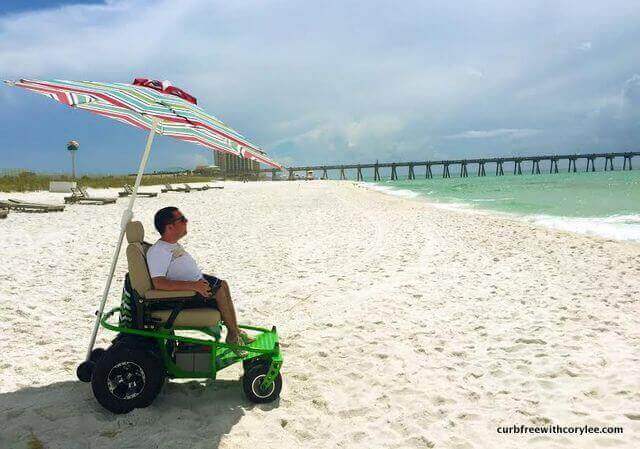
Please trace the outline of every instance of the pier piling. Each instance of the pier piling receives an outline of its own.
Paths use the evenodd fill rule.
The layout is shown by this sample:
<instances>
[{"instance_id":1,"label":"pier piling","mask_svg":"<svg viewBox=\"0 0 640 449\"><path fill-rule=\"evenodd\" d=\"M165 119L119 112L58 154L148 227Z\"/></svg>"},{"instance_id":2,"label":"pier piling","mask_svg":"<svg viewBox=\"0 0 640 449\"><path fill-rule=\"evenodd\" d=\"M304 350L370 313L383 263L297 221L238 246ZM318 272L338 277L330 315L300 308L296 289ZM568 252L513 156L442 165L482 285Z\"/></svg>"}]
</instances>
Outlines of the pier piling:
<instances>
[{"instance_id":1,"label":"pier piling","mask_svg":"<svg viewBox=\"0 0 640 449\"><path fill-rule=\"evenodd\" d=\"M539 161L538 159L535 159L531 162L533 162L532 167L532 174L540 174Z\"/></svg>"},{"instance_id":2,"label":"pier piling","mask_svg":"<svg viewBox=\"0 0 640 449\"><path fill-rule=\"evenodd\" d=\"M608 167L610 167L610 171L614 171L613 161L613 157L609 156L607 156L605 160L605 166L604 170L607 171L608 171Z\"/></svg>"},{"instance_id":3,"label":"pier piling","mask_svg":"<svg viewBox=\"0 0 640 449\"><path fill-rule=\"evenodd\" d=\"M391 180L397 180L397 174L396 167L396 163L392 163L391 168Z\"/></svg>"},{"instance_id":4,"label":"pier piling","mask_svg":"<svg viewBox=\"0 0 640 449\"><path fill-rule=\"evenodd\" d=\"M413 180L415 179L414 166L413 164L409 164L408 177L409 180Z\"/></svg>"},{"instance_id":5,"label":"pier piling","mask_svg":"<svg viewBox=\"0 0 640 449\"><path fill-rule=\"evenodd\" d=\"M522 175L521 161L520 159L516 159L514 162L514 175L519 174L517 175Z\"/></svg>"}]
</instances>

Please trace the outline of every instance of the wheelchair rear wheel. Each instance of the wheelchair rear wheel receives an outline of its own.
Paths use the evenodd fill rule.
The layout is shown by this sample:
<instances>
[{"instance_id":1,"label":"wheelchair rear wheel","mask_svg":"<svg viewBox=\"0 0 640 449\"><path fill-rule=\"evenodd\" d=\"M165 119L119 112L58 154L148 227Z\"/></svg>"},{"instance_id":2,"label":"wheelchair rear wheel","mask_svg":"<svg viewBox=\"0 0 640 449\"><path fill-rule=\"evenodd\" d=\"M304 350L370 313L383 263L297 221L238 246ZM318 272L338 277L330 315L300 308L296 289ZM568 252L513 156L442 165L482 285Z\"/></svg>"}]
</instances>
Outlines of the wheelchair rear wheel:
<instances>
[{"instance_id":1,"label":"wheelchair rear wheel","mask_svg":"<svg viewBox=\"0 0 640 449\"><path fill-rule=\"evenodd\" d=\"M161 361L154 353L141 349L119 346L115 346L105 353L96 363L91 382L94 395L100 404L108 410L118 414L127 413L136 408L146 407L152 403L159 393L164 382L164 368Z\"/></svg>"}]
</instances>

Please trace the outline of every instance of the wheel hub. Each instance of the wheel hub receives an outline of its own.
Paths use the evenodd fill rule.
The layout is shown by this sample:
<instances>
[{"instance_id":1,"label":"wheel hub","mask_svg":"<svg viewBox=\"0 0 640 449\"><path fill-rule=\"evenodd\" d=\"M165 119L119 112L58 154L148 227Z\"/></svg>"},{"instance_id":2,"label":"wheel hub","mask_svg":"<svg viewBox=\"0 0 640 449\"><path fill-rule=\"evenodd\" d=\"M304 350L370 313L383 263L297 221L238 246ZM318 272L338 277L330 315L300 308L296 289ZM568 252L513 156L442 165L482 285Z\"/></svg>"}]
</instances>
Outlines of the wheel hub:
<instances>
[{"instance_id":1,"label":"wheel hub","mask_svg":"<svg viewBox=\"0 0 640 449\"><path fill-rule=\"evenodd\" d=\"M267 375L261 374L254 379L252 383L252 390L255 395L260 398L265 398L269 396L274 391L275 387L275 383L273 381L269 387L265 388L262 387L262 384Z\"/></svg>"},{"instance_id":2,"label":"wheel hub","mask_svg":"<svg viewBox=\"0 0 640 449\"><path fill-rule=\"evenodd\" d=\"M107 377L107 385L108 389L112 395L119 399L124 400L132 399L138 396L144 388L146 379L143 369L137 364L133 362L126 361L119 363L112 367Z\"/></svg>"}]
</instances>

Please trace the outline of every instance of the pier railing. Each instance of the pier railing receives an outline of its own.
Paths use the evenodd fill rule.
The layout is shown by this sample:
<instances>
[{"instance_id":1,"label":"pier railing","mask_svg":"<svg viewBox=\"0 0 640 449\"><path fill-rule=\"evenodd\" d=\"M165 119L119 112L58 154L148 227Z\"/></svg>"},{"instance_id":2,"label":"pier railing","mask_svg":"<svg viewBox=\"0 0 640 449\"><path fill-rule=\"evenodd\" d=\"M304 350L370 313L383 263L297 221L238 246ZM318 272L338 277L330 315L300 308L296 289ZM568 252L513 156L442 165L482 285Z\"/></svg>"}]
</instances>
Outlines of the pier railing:
<instances>
[{"instance_id":1,"label":"pier railing","mask_svg":"<svg viewBox=\"0 0 640 449\"><path fill-rule=\"evenodd\" d=\"M568 161L566 172L577 172L576 161L586 161L586 172L596 172L596 161L604 160L604 171L616 171L614 160L622 158L622 170L632 170L632 157L640 155L640 152L613 152L609 153L571 154L559 155L523 156L466 159L431 161L394 162L358 164L324 165L290 167L286 168L289 180L296 180L296 173L301 172L305 174L309 171L321 172L321 179L329 179L328 171L339 171L339 179L343 180L347 179L347 170L356 170L356 179L360 181L364 180L363 170L373 170L373 177L375 181L381 180L381 169L390 168L390 180L398 180L398 167L408 167L407 179L416 179L416 167L424 167L424 178L433 178L433 167L441 167L442 178L451 178L451 167L459 166L459 177L468 177L470 169L478 176L486 176L487 166L493 166L496 176L501 176L505 174L505 164L513 164L512 168L514 176L523 174L523 163L530 163L531 174L541 174L540 162L549 162L549 173L560 173L559 161ZM262 169L263 172L270 172L275 179L279 170L273 169Z\"/></svg>"}]
</instances>

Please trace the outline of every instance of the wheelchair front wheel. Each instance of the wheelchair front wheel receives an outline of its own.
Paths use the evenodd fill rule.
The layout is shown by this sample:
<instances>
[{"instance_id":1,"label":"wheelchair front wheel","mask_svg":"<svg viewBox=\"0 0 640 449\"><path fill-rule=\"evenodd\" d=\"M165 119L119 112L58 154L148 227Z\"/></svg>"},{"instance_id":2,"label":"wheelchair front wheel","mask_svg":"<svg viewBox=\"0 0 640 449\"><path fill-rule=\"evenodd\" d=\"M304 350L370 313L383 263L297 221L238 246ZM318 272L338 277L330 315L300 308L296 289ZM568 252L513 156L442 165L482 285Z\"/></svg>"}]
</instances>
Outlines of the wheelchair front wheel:
<instances>
[{"instance_id":1,"label":"wheelchair front wheel","mask_svg":"<svg viewBox=\"0 0 640 449\"><path fill-rule=\"evenodd\" d=\"M247 398L252 402L257 403L268 403L274 401L279 397L282 387L282 378L280 373L278 373L272 384L266 388L262 388L261 384L267 376L269 369L268 364L264 364L256 364L248 369L243 376L243 389Z\"/></svg>"}]
</instances>

